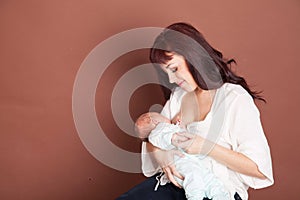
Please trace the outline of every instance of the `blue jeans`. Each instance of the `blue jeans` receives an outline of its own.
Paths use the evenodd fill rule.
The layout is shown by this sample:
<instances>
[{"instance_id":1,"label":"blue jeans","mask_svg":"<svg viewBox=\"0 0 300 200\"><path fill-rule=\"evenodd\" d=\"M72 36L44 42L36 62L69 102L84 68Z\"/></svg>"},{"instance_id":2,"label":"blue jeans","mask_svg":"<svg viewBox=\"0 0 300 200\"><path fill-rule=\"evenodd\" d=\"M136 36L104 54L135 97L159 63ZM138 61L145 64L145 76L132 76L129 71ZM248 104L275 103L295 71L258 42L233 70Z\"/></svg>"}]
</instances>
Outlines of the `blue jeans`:
<instances>
[{"instance_id":1,"label":"blue jeans","mask_svg":"<svg viewBox=\"0 0 300 200\"><path fill-rule=\"evenodd\" d=\"M155 178L157 175L147 178L147 179L133 188L116 199L117 200L170 200L186 200L185 194L184 190L177 187L171 183L169 183L163 186L159 186L157 190L158 191L154 191L155 185L157 184L157 180ZM235 196L235 200L242 200L238 194L236 192ZM209 200L208 198L204 198L203 200Z\"/></svg>"}]
</instances>

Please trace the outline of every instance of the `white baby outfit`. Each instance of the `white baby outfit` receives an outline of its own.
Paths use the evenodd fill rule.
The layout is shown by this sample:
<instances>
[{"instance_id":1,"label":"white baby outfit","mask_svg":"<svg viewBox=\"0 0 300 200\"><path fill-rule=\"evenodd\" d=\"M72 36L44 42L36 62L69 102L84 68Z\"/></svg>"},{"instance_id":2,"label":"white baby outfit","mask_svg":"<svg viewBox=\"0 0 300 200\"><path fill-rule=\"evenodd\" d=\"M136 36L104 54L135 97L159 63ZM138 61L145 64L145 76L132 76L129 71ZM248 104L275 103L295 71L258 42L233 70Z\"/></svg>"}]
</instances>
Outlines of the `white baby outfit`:
<instances>
[{"instance_id":1,"label":"white baby outfit","mask_svg":"<svg viewBox=\"0 0 300 200\"><path fill-rule=\"evenodd\" d=\"M205 166L203 159L205 157L198 155L190 155L182 152L185 156L182 158L175 155L174 163L178 172L184 177L184 181L180 179L175 176L178 183L182 186L185 191L185 194L188 200L201 200L205 197L215 200L230 200L229 194L223 183L207 168ZM189 129L189 125L187 130L180 128L180 126L168 123L159 123L156 128L152 130L149 136L149 142L155 146L165 150L170 150L176 148L171 144L171 140L173 133L187 131L191 133L195 132L207 132L207 127L199 125L199 126Z\"/></svg>"}]
</instances>

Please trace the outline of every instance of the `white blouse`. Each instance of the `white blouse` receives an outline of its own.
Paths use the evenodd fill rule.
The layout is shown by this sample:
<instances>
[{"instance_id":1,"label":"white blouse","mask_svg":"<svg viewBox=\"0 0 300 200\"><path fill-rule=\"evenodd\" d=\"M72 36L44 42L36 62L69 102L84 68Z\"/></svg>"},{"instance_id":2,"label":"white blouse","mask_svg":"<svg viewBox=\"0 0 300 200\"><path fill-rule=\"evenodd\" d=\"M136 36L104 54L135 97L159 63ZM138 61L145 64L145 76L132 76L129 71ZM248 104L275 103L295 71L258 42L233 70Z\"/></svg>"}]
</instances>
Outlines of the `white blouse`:
<instances>
[{"instance_id":1,"label":"white blouse","mask_svg":"<svg viewBox=\"0 0 300 200\"><path fill-rule=\"evenodd\" d=\"M190 131L227 148L241 153L245 155L256 163L260 172L265 175L268 179L260 179L235 172L223 165L208 156L204 158L207 167L212 170L217 177L223 181L234 200L234 193L237 192L243 200L247 200L248 196L247 189L250 187L256 189L267 187L274 183L273 177L271 156L269 147L261 124L259 112L252 98L246 90L239 85L228 83L224 83L216 92L211 109L203 121L193 122L189 124L188 130L194 130ZM186 92L178 86L174 91L162 110L161 114L170 119L171 119L179 112L182 98ZM142 143L142 170L145 176L149 177L161 171L160 167L150 155L147 151L145 142ZM203 130L198 133L197 130Z\"/></svg>"}]
</instances>

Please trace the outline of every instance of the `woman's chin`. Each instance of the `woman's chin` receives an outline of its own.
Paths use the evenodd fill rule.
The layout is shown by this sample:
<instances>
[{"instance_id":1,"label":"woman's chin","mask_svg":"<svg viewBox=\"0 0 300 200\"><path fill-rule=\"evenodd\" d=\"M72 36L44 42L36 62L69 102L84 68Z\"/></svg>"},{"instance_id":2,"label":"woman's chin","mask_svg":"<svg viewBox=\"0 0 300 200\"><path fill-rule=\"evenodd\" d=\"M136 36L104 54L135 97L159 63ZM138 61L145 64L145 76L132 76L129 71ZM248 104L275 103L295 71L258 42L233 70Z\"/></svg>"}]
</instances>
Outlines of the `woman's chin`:
<instances>
[{"instance_id":1,"label":"woman's chin","mask_svg":"<svg viewBox=\"0 0 300 200\"><path fill-rule=\"evenodd\" d=\"M190 87L180 87L187 92L192 92L194 90Z\"/></svg>"},{"instance_id":2,"label":"woman's chin","mask_svg":"<svg viewBox=\"0 0 300 200\"><path fill-rule=\"evenodd\" d=\"M191 92L195 90L195 88L185 84L180 85L182 86L178 86L180 87L187 92Z\"/></svg>"}]
</instances>

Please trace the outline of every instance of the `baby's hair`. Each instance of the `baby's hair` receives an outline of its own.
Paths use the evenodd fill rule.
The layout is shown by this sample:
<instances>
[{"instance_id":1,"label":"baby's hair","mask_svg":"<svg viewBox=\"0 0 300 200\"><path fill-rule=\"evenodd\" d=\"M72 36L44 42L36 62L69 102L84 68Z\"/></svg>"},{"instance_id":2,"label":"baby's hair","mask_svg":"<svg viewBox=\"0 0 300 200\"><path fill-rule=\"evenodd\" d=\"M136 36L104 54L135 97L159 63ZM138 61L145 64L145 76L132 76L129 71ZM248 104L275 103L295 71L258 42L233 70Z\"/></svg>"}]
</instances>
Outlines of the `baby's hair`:
<instances>
[{"instance_id":1,"label":"baby's hair","mask_svg":"<svg viewBox=\"0 0 300 200\"><path fill-rule=\"evenodd\" d=\"M143 114L136 120L135 127L135 133L137 134L138 138L142 140L143 141L148 142L148 137L144 137L146 136L145 132L148 133L149 131L147 127L145 127L145 125L149 125L153 123L151 116L152 115L148 112Z\"/></svg>"}]
</instances>

